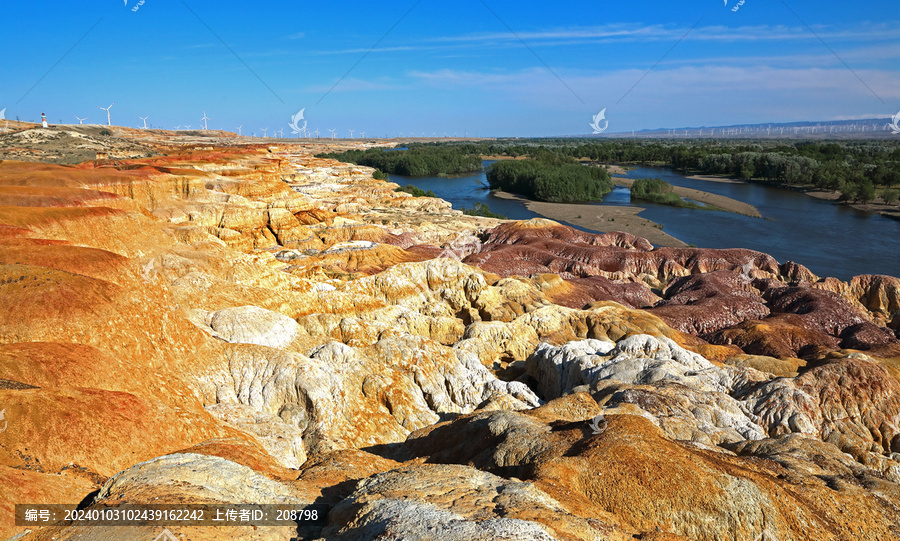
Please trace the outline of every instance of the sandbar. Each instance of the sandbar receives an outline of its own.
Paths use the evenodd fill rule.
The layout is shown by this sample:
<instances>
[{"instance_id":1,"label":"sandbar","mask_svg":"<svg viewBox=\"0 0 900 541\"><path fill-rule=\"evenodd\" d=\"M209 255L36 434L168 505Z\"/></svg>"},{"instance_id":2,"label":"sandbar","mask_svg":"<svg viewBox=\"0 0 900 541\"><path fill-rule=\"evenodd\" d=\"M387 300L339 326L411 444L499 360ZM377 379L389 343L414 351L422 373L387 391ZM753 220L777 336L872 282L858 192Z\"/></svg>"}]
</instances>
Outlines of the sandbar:
<instances>
[{"instance_id":1,"label":"sandbar","mask_svg":"<svg viewBox=\"0 0 900 541\"><path fill-rule=\"evenodd\" d=\"M544 217L560 222L564 222L597 232L607 232L620 231L633 234L645 238L657 246L666 246L685 247L686 243L664 232L658 224L637 215L645 208L633 206L603 205L543 202L530 200L511 193L496 191L494 195L504 199L520 201L530 210Z\"/></svg>"},{"instance_id":2,"label":"sandbar","mask_svg":"<svg viewBox=\"0 0 900 541\"><path fill-rule=\"evenodd\" d=\"M729 197L690 188L677 186L673 186L673 192L681 197L686 198L706 204L712 205L726 211L757 218L762 217L759 211L752 205ZM615 184L625 186L630 188L636 179L632 179L620 176L616 176L612 179Z\"/></svg>"}]
</instances>

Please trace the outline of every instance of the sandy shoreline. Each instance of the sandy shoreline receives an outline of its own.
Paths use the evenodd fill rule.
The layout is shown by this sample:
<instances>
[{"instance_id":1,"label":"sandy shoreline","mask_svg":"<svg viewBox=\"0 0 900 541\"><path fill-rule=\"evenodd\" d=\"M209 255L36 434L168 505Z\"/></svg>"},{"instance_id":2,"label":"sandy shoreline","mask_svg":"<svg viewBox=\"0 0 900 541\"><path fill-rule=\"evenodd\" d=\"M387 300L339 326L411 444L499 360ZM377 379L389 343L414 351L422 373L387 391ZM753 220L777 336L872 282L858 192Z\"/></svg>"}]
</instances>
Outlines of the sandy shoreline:
<instances>
[{"instance_id":1,"label":"sandy shoreline","mask_svg":"<svg viewBox=\"0 0 900 541\"><path fill-rule=\"evenodd\" d=\"M802 192L811 197L822 200L826 200L858 210L867 212L876 213L882 216L898 220L900 220L900 206L875 202L863 203L858 202L854 203L842 202L840 200L841 195L839 191L832 191L806 186L785 186L773 185L775 186ZM693 175L686 178L725 183L754 183L738 179L707 175Z\"/></svg>"},{"instance_id":2,"label":"sandy shoreline","mask_svg":"<svg viewBox=\"0 0 900 541\"><path fill-rule=\"evenodd\" d=\"M553 203L529 200L511 193L496 191L494 195L504 199L520 201L530 210L547 218L561 222L565 222L595 231L603 232L622 231L645 238L657 246L688 246L684 242L662 231L656 223L638 216L645 208L633 206L606 206L585 204Z\"/></svg>"},{"instance_id":3,"label":"sandy shoreline","mask_svg":"<svg viewBox=\"0 0 900 541\"><path fill-rule=\"evenodd\" d=\"M729 178L710 175L691 175L684 178L701 180L713 182L725 183L730 184L738 184L747 183L746 181L738 179Z\"/></svg>"},{"instance_id":4,"label":"sandy shoreline","mask_svg":"<svg viewBox=\"0 0 900 541\"><path fill-rule=\"evenodd\" d=\"M813 189L803 191L807 195L819 199L831 201L837 204L848 206L854 209L878 214L882 216L896 220L900 220L900 206L874 202L866 203L848 203L839 201L841 194L836 191L825 191Z\"/></svg>"},{"instance_id":5,"label":"sandy shoreline","mask_svg":"<svg viewBox=\"0 0 900 541\"><path fill-rule=\"evenodd\" d=\"M535 201L506 192L498 191L493 194L504 199L520 201L531 211L553 220L568 223L591 230L603 232L621 231L644 237L656 246L688 246L683 241L663 231L660 224L638 216L646 208L637 206L599 205L571 203L554 203ZM680 196L715 206L730 212L758 218L762 216L757 209L751 205L735 199L694 189L674 186L673 191ZM612 175L623 175L628 171L624 168L616 165L602 166ZM614 184L631 187L635 180L620 176L612 177ZM697 212L713 212L698 209Z\"/></svg>"},{"instance_id":6,"label":"sandy shoreline","mask_svg":"<svg viewBox=\"0 0 900 541\"><path fill-rule=\"evenodd\" d=\"M759 211L753 206L747 203L728 197L686 187L673 186L673 192L679 196L703 203L713 205L726 211L757 218L762 217ZM612 179L615 184L625 186L630 188L636 179L631 179L619 176L617 176Z\"/></svg>"}]
</instances>

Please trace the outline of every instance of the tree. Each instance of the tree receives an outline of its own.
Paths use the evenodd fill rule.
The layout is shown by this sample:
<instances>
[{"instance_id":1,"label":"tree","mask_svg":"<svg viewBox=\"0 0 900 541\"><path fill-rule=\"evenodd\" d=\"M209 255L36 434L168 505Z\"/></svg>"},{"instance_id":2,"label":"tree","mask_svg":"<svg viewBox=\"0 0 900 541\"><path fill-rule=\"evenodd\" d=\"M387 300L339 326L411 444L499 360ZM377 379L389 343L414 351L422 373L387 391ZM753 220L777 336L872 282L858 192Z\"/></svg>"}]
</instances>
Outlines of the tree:
<instances>
[{"instance_id":1,"label":"tree","mask_svg":"<svg viewBox=\"0 0 900 541\"><path fill-rule=\"evenodd\" d=\"M857 184L846 182L841 182L839 189L841 193L841 199L848 201L856 201L858 197L858 193L859 187Z\"/></svg>"},{"instance_id":2,"label":"tree","mask_svg":"<svg viewBox=\"0 0 900 541\"><path fill-rule=\"evenodd\" d=\"M873 200L875 197L876 192L873 183L869 180L867 180L862 183L858 185L857 198L864 203L867 203Z\"/></svg>"},{"instance_id":3,"label":"tree","mask_svg":"<svg viewBox=\"0 0 900 541\"><path fill-rule=\"evenodd\" d=\"M755 167L750 163L746 163L741 166L740 175L742 179L747 180L752 179L755 173Z\"/></svg>"}]
</instances>

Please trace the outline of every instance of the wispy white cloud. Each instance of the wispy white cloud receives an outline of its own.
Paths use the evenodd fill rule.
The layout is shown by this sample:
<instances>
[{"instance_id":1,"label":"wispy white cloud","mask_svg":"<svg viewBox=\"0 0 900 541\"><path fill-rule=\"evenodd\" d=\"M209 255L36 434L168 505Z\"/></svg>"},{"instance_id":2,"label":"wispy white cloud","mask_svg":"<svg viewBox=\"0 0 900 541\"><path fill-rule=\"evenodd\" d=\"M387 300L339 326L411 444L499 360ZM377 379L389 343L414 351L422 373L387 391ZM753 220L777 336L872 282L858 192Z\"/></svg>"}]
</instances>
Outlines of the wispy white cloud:
<instances>
[{"instance_id":1,"label":"wispy white cloud","mask_svg":"<svg viewBox=\"0 0 900 541\"><path fill-rule=\"evenodd\" d=\"M655 117L665 117L676 125L722 124L721 119L728 118L738 122L802 119L828 120L840 115L868 114L878 99L849 71L842 67L816 68L793 68L762 66L742 67L708 65L704 66L689 65L654 70L626 95L629 90L645 73L640 69L626 69L611 71L562 71L558 73L586 102L597 109L609 107L609 117L627 118L631 128L656 127ZM448 69L409 72L412 83L463 92L472 99L475 95L487 100L500 95L504 101L532 111L555 111L562 116L586 108L575 100L548 70L536 68L516 71L461 71ZM883 70L861 70L856 73L887 103L900 100L900 73Z\"/></svg>"},{"instance_id":2,"label":"wispy white cloud","mask_svg":"<svg viewBox=\"0 0 900 541\"><path fill-rule=\"evenodd\" d=\"M323 55L357 54L373 53L398 52L403 52L424 50L424 47L408 46L396 46L392 47L358 48L327 50L321 50L311 51L306 54ZM434 47L430 47L429 49L434 49Z\"/></svg>"},{"instance_id":3,"label":"wispy white cloud","mask_svg":"<svg viewBox=\"0 0 900 541\"><path fill-rule=\"evenodd\" d=\"M364 92L395 90L404 88L403 84L398 82L385 79L379 80L361 79L349 77L340 81L339 85L328 84L312 85L303 89L308 92L321 94L326 92L331 93Z\"/></svg>"},{"instance_id":4,"label":"wispy white cloud","mask_svg":"<svg viewBox=\"0 0 900 541\"><path fill-rule=\"evenodd\" d=\"M434 37L424 41L452 43L477 43L515 41L523 40L532 44L571 45L597 40L611 41L664 40L679 39L687 33L689 27L670 25L658 25L617 24L605 26L561 28L537 31L480 33L457 36ZM866 41L896 41L899 22L861 25L854 28L812 27L814 34L805 28L780 25L764 25L733 27L718 25L694 28L684 39L694 41L774 41L799 40Z\"/></svg>"}]
</instances>

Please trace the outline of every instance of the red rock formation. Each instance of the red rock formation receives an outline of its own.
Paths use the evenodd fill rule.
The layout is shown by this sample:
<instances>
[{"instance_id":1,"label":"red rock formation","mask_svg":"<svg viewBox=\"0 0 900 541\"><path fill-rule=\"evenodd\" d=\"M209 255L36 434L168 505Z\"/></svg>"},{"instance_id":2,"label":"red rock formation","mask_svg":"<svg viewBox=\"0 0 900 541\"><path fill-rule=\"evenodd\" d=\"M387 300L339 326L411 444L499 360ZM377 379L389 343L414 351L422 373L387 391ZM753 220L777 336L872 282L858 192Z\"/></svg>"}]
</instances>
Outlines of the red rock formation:
<instances>
[{"instance_id":1,"label":"red rock formation","mask_svg":"<svg viewBox=\"0 0 900 541\"><path fill-rule=\"evenodd\" d=\"M809 326L807 320L795 314L777 314L763 320L748 320L731 327L720 330L707 336L707 340L714 344L739 346L746 353L780 358L801 357L813 357L821 352L839 348L839 339Z\"/></svg>"},{"instance_id":2,"label":"red rock formation","mask_svg":"<svg viewBox=\"0 0 900 541\"><path fill-rule=\"evenodd\" d=\"M768 302L772 313L790 313L797 314L806 321L809 327L837 337L845 329L849 326L865 322L865 316L847 303L836 294L826 291L804 287L769 288L762 294Z\"/></svg>"},{"instance_id":3,"label":"red rock formation","mask_svg":"<svg viewBox=\"0 0 900 541\"><path fill-rule=\"evenodd\" d=\"M708 273L693 275L672 280L664 292L665 300L660 302L650 311L664 320L671 326L683 332L703 336L750 319L761 319L768 315L769 311L757 290L752 287L748 278L730 271L714 271Z\"/></svg>"}]
</instances>

